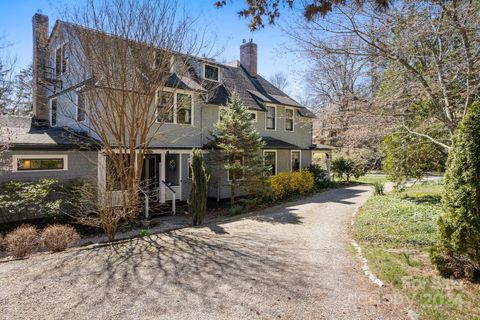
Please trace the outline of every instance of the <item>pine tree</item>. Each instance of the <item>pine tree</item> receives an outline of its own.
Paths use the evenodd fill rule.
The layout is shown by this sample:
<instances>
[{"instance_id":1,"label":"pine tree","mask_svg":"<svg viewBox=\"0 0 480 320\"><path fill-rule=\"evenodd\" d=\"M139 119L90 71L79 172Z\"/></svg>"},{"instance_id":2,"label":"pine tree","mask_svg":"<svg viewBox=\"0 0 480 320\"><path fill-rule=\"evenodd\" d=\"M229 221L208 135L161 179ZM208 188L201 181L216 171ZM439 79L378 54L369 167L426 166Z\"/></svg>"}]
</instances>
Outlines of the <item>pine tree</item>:
<instances>
[{"instance_id":1,"label":"pine tree","mask_svg":"<svg viewBox=\"0 0 480 320\"><path fill-rule=\"evenodd\" d=\"M201 149L193 149L190 160L190 167L192 179L192 188L189 199L188 203L189 207L189 212L192 219L192 224L195 226L201 224L206 213L207 207L207 201L208 183L210 178L206 170L202 153Z\"/></svg>"},{"instance_id":2,"label":"pine tree","mask_svg":"<svg viewBox=\"0 0 480 320\"><path fill-rule=\"evenodd\" d=\"M268 171L264 164L262 153L262 148L266 145L253 125L250 114L244 106L238 93L233 92L229 101L225 107L221 108L221 120L215 125L215 129L212 133L214 145L218 150L216 159L222 162L225 169L228 171L230 191L230 204L233 206L238 189L243 189L252 194L252 189L258 187L265 178Z\"/></svg>"},{"instance_id":3,"label":"pine tree","mask_svg":"<svg viewBox=\"0 0 480 320\"><path fill-rule=\"evenodd\" d=\"M432 252L432 260L443 274L453 274L459 276L480 277L480 103L476 102L469 107L468 112L455 132L453 140L453 145L448 157L445 179L445 189L443 197L443 213L439 220L439 244Z\"/></svg>"}]
</instances>

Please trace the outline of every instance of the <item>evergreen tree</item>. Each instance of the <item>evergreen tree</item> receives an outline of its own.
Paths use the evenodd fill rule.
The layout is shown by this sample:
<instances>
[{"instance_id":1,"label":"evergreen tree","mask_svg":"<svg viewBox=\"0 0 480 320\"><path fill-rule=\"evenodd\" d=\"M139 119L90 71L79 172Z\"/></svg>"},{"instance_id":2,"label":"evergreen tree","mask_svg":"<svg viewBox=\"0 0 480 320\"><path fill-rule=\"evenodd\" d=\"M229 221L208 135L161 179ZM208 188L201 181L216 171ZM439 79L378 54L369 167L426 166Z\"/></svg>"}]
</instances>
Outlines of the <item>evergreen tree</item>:
<instances>
[{"instance_id":1,"label":"evergreen tree","mask_svg":"<svg viewBox=\"0 0 480 320\"><path fill-rule=\"evenodd\" d=\"M453 274L457 276L480 278L480 102L475 102L469 108L468 112L455 132L453 139L453 146L447 161L447 169L445 179L445 189L443 197L443 213L439 220L439 240L438 245L432 252L432 260L445 275Z\"/></svg>"},{"instance_id":2,"label":"evergreen tree","mask_svg":"<svg viewBox=\"0 0 480 320\"><path fill-rule=\"evenodd\" d=\"M192 189L190 194L190 198L188 202L189 208L189 212L194 226L201 224L206 213L207 207L207 201L208 183L210 178L206 170L202 153L201 149L193 149L190 160L190 166L192 181Z\"/></svg>"},{"instance_id":3,"label":"evergreen tree","mask_svg":"<svg viewBox=\"0 0 480 320\"><path fill-rule=\"evenodd\" d=\"M214 145L218 150L216 159L222 162L224 167L228 172L230 191L230 203L233 207L237 191L240 189L246 190L248 193L252 193L252 189L259 187L266 178L268 170L264 165L262 150L265 144L253 125L250 114L244 106L238 93L234 92L226 106L221 109L221 119L216 125L212 133Z\"/></svg>"}]
</instances>

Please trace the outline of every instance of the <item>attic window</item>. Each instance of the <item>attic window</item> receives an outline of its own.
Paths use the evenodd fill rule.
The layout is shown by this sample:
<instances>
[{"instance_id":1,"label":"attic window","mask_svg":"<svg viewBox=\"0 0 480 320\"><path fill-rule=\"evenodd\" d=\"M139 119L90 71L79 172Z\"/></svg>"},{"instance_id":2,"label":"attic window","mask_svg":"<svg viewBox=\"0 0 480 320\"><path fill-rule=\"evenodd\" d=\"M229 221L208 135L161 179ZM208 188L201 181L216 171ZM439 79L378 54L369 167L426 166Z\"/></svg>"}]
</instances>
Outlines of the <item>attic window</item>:
<instances>
[{"instance_id":1,"label":"attic window","mask_svg":"<svg viewBox=\"0 0 480 320\"><path fill-rule=\"evenodd\" d=\"M209 80L218 81L219 81L219 69L218 67L206 64L204 66L204 78Z\"/></svg>"}]
</instances>

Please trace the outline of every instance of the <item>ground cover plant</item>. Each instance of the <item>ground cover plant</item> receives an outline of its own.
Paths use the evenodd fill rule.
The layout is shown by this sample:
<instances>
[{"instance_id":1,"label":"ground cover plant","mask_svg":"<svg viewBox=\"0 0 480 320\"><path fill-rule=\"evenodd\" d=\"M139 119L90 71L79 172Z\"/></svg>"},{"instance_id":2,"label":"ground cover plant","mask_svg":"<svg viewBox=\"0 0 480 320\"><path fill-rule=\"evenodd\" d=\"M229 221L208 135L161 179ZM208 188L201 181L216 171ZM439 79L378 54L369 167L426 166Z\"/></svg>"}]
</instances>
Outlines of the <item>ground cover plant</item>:
<instances>
[{"instance_id":1,"label":"ground cover plant","mask_svg":"<svg viewBox=\"0 0 480 320\"><path fill-rule=\"evenodd\" d=\"M467 281L454 280L442 277L436 270L429 258L429 250L437 242L437 220L442 211L441 204L442 184L438 182L431 182L414 185L401 192L393 192L383 196L372 196L361 209L355 218L354 235L362 247L364 255L369 260L369 265L373 272L383 281L397 289L413 302L413 307L419 314L421 319L480 319L480 307L477 302L480 298L480 286Z\"/></svg>"}]
</instances>

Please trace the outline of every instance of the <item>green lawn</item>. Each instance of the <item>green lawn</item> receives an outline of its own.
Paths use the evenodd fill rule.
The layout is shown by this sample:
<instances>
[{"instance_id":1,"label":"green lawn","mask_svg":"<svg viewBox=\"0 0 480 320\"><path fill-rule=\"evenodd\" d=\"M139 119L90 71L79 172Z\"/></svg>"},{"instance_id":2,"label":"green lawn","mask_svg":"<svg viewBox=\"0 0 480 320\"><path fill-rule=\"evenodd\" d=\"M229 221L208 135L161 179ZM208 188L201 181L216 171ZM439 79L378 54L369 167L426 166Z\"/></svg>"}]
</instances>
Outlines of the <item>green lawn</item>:
<instances>
[{"instance_id":1,"label":"green lawn","mask_svg":"<svg viewBox=\"0 0 480 320\"><path fill-rule=\"evenodd\" d=\"M351 181L354 182L364 183L369 184L373 184L377 182L384 183L388 182L386 175L367 175L365 176L359 177L358 179L352 178Z\"/></svg>"},{"instance_id":2,"label":"green lawn","mask_svg":"<svg viewBox=\"0 0 480 320\"><path fill-rule=\"evenodd\" d=\"M436 222L441 210L440 200L443 187L439 181L416 185L398 193L391 193L385 196L372 196L355 217L354 231L355 237L360 244L372 270L380 279L404 293L413 303L421 319L480 319L480 285L475 285L468 282L447 279L440 277L429 261L428 252L430 246L434 244L437 227Z\"/></svg>"}]
</instances>

